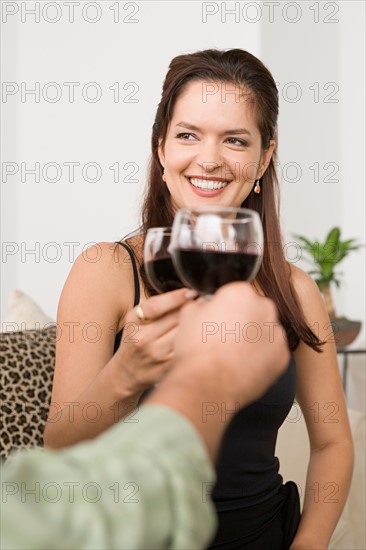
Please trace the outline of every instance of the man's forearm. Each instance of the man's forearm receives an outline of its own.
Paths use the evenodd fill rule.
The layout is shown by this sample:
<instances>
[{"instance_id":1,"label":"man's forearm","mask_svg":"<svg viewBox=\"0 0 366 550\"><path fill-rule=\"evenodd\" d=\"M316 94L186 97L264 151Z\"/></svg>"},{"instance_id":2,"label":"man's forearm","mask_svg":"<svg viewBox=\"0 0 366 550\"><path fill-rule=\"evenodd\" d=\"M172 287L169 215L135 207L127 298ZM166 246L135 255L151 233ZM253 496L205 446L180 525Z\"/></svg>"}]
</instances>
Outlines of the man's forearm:
<instances>
[{"instance_id":1,"label":"man's forearm","mask_svg":"<svg viewBox=\"0 0 366 550\"><path fill-rule=\"evenodd\" d=\"M33 549L85 548L140 549L150 546L163 549L168 543L170 548L204 548L212 535L216 522L212 505L205 489L213 484L215 477L204 447L192 426L182 415L169 408L158 406L144 406L130 417L119 423L95 440L58 452L45 450L23 453L2 470L2 503L1 526L2 548Z\"/></svg>"},{"instance_id":2,"label":"man's forearm","mask_svg":"<svg viewBox=\"0 0 366 550\"><path fill-rule=\"evenodd\" d=\"M183 369L176 368L169 376L167 380L161 383L146 401L146 404L161 404L172 408L179 412L189 420L198 432L212 461L215 462L223 434L233 414L239 410L239 403L235 402L233 396L227 392L216 376L208 376L201 368L199 374L192 377L187 377ZM240 406L245 405L241 402Z\"/></svg>"}]
</instances>

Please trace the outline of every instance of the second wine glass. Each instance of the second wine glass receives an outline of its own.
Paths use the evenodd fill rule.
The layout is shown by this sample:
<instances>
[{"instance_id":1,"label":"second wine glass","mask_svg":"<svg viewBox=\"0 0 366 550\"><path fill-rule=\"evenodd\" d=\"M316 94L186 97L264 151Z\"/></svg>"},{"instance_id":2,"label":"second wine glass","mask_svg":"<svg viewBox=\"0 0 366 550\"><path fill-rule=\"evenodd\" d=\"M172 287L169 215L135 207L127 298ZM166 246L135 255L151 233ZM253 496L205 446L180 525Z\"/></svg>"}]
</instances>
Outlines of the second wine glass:
<instances>
[{"instance_id":1,"label":"second wine glass","mask_svg":"<svg viewBox=\"0 0 366 550\"><path fill-rule=\"evenodd\" d=\"M151 284L158 293L163 293L185 287L178 276L174 267L170 252L171 232L171 227L154 227L148 229L145 240L144 249L144 265L147 276Z\"/></svg>"}]
</instances>

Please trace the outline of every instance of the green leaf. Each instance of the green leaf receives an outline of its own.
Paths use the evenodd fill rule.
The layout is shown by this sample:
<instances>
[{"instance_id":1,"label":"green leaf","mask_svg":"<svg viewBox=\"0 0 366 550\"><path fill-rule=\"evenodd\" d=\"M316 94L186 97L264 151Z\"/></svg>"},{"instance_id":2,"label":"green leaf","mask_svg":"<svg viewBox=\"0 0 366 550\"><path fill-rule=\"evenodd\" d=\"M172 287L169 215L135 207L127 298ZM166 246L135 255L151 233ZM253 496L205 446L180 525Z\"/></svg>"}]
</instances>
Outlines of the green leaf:
<instances>
[{"instance_id":1,"label":"green leaf","mask_svg":"<svg viewBox=\"0 0 366 550\"><path fill-rule=\"evenodd\" d=\"M310 249L313 247L313 243L306 238L302 236L295 234L294 233L293 237L301 241Z\"/></svg>"},{"instance_id":2,"label":"green leaf","mask_svg":"<svg viewBox=\"0 0 366 550\"><path fill-rule=\"evenodd\" d=\"M311 255L314 256L313 252L314 248L314 243L311 242L307 239L303 237L299 236L295 236L302 244L302 248Z\"/></svg>"},{"instance_id":3,"label":"green leaf","mask_svg":"<svg viewBox=\"0 0 366 550\"><path fill-rule=\"evenodd\" d=\"M322 244L318 242L315 242L313 246L313 249L311 253L313 255L314 261L320 265L324 258L324 248Z\"/></svg>"},{"instance_id":4,"label":"green leaf","mask_svg":"<svg viewBox=\"0 0 366 550\"><path fill-rule=\"evenodd\" d=\"M356 239L351 239L344 241L340 242L340 245L344 246L348 248L350 244L356 241Z\"/></svg>"},{"instance_id":5,"label":"green leaf","mask_svg":"<svg viewBox=\"0 0 366 550\"><path fill-rule=\"evenodd\" d=\"M328 234L325 241L325 244L333 243L338 244L340 237L340 231L339 227L335 227L331 229Z\"/></svg>"},{"instance_id":6,"label":"green leaf","mask_svg":"<svg viewBox=\"0 0 366 550\"><path fill-rule=\"evenodd\" d=\"M334 261L334 256L335 252L338 247L340 235L340 230L338 227L334 227L334 228L330 230L326 238L324 245L324 251L326 252L327 258L330 261Z\"/></svg>"},{"instance_id":7,"label":"green leaf","mask_svg":"<svg viewBox=\"0 0 366 550\"><path fill-rule=\"evenodd\" d=\"M332 277L333 273L334 264L329 262L322 262L321 267L323 276L328 279Z\"/></svg>"}]
</instances>

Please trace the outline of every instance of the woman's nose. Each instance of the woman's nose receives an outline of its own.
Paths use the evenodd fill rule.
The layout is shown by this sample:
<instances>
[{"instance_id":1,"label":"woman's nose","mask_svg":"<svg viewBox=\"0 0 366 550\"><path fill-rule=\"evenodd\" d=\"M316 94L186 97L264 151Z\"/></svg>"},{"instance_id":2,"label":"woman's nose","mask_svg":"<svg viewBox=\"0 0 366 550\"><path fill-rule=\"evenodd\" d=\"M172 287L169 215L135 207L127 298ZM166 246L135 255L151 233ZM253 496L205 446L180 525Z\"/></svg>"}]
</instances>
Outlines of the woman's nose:
<instances>
[{"instance_id":1,"label":"woman's nose","mask_svg":"<svg viewBox=\"0 0 366 550\"><path fill-rule=\"evenodd\" d=\"M214 172L217 168L222 166L223 161L219 145L211 142L207 142L201 144L199 151L197 155L197 163L207 172Z\"/></svg>"}]
</instances>

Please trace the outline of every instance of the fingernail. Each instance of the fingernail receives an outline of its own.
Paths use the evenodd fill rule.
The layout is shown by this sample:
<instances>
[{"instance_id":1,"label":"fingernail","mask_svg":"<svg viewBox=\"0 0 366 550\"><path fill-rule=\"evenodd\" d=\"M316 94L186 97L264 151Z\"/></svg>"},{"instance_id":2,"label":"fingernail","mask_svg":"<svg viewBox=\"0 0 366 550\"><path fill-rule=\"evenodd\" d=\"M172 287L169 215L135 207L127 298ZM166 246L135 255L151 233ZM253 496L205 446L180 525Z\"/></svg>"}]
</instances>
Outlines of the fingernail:
<instances>
[{"instance_id":1,"label":"fingernail","mask_svg":"<svg viewBox=\"0 0 366 550\"><path fill-rule=\"evenodd\" d=\"M185 292L185 297L188 299L195 298L198 294L198 292L196 290L190 289Z\"/></svg>"}]
</instances>

